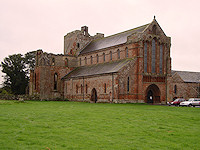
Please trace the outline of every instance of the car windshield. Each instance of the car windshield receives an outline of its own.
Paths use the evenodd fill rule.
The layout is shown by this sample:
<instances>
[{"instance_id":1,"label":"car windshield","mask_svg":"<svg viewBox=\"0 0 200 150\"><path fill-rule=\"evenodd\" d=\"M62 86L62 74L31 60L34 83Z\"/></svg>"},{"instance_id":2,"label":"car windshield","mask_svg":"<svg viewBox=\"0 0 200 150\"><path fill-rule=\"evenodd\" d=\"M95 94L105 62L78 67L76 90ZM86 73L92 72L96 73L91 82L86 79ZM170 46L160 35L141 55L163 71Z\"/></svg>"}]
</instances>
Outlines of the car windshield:
<instances>
[{"instance_id":1,"label":"car windshield","mask_svg":"<svg viewBox=\"0 0 200 150\"><path fill-rule=\"evenodd\" d=\"M188 101L193 101L193 99L189 99Z\"/></svg>"},{"instance_id":2,"label":"car windshield","mask_svg":"<svg viewBox=\"0 0 200 150\"><path fill-rule=\"evenodd\" d=\"M176 100L173 101L175 102L180 101L178 100L180 99L176 99Z\"/></svg>"}]
</instances>

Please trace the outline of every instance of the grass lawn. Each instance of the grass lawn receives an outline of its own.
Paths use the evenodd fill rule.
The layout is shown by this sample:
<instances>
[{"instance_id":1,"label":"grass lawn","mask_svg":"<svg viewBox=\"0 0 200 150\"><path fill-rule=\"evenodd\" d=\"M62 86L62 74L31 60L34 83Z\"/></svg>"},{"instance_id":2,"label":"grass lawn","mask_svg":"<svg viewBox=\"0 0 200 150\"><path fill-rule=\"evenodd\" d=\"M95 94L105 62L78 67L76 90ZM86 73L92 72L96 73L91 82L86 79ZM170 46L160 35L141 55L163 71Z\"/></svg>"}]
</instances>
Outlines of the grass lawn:
<instances>
[{"instance_id":1,"label":"grass lawn","mask_svg":"<svg viewBox=\"0 0 200 150\"><path fill-rule=\"evenodd\" d=\"M139 149L157 149L161 150L166 149L182 149L200 149L200 108L176 107L161 106L140 104L95 104L80 102L54 102L27 101L23 103L15 101L6 101L0 100L0 149L7 150L11 149L18 150L45 150L49 149L53 150L68 149L96 150L105 149L114 150L118 149L122 150Z\"/></svg>"}]
</instances>

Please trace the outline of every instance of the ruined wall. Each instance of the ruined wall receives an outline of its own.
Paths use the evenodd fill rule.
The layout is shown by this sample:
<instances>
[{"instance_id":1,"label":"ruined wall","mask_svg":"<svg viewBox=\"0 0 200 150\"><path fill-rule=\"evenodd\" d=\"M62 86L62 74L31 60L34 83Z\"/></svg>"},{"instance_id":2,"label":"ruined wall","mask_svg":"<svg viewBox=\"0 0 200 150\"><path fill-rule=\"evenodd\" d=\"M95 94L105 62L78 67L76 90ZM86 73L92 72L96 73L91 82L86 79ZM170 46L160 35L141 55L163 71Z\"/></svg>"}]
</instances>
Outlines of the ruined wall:
<instances>
[{"instance_id":1,"label":"ruined wall","mask_svg":"<svg viewBox=\"0 0 200 150\"><path fill-rule=\"evenodd\" d=\"M77 58L75 58L62 55L57 55L49 53L45 53L41 50L40 50L38 51L37 52L36 61L36 65L34 71L31 72L30 85L30 95L39 94L41 99L48 99L63 98L63 91L61 78L63 77L73 69L73 67L68 67L72 64L69 63L70 58L72 60Z\"/></svg>"}]
</instances>

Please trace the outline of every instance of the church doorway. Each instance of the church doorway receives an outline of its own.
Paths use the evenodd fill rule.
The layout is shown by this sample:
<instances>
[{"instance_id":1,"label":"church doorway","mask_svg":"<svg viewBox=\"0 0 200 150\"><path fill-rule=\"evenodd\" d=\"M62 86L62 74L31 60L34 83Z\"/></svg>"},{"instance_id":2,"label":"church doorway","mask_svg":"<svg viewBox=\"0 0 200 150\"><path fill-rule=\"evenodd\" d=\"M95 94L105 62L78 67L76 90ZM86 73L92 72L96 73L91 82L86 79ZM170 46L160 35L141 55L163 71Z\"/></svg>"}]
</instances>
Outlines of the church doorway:
<instances>
[{"instance_id":1,"label":"church doorway","mask_svg":"<svg viewBox=\"0 0 200 150\"><path fill-rule=\"evenodd\" d=\"M97 102L97 92L95 88L93 88L91 94L91 101L95 103Z\"/></svg>"},{"instance_id":2,"label":"church doorway","mask_svg":"<svg viewBox=\"0 0 200 150\"><path fill-rule=\"evenodd\" d=\"M151 85L147 88L145 96L147 98L145 98L147 103L153 104L156 103L160 103L160 90L158 86L154 84Z\"/></svg>"}]
</instances>

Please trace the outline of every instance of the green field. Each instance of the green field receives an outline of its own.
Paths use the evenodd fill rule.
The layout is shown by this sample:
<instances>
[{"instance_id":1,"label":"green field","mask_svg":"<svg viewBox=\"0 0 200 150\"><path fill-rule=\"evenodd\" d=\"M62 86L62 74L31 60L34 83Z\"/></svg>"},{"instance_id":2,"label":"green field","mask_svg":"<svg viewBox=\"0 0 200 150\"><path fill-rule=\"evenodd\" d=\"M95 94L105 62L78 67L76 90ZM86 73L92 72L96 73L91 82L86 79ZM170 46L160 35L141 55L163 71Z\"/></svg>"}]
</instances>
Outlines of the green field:
<instances>
[{"instance_id":1,"label":"green field","mask_svg":"<svg viewBox=\"0 0 200 150\"><path fill-rule=\"evenodd\" d=\"M0 149L7 150L11 149L16 150L39 150L52 149L50 150L71 149L94 150L105 149L114 150L118 149L122 150L139 149L160 149L178 149L200 149L200 108L176 107L161 106L140 104L101 104L78 102L66 102L28 101L24 102L10 101L4 101L0 100Z\"/></svg>"}]
</instances>

